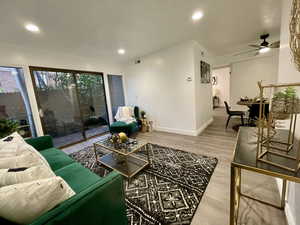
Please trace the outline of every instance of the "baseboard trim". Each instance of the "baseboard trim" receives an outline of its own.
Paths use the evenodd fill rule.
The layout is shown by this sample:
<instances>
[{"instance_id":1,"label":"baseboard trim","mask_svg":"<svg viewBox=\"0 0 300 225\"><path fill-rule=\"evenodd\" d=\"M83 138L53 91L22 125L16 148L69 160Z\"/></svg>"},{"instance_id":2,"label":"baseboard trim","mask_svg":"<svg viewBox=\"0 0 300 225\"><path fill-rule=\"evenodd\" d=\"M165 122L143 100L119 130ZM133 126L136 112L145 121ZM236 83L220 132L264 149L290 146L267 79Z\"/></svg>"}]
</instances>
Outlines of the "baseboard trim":
<instances>
[{"instance_id":1,"label":"baseboard trim","mask_svg":"<svg viewBox=\"0 0 300 225\"><path fill-rule=\"evenodd\" d=\"M291 212L291 209L288 203L285 205L285 213L288 225L296 225L295 221Z\"/></svg>"},{"instance_id":2,"label":"baseboard trim","mask_svg":"<svg viewBox=\"0 0 300 225\"><path fill-rule=\"evenodd\" d=\"M213 121L213 118L210 119L196 131L196 135L194 136L197 136L201 134Z\"/></svg>"},{"instance_id":3,"label":"baseboard trim","mask_svg":"<svg viewBox=\"0 0 300 225\"><path fill-rule=\"evenodd\" d=\"M171 128L156 126L154 129L154 130L159 131L171 133L186 135L192 136L196 136L195 133L195 131L191 130L187 130L181 129Z\"/></svg>"},{"instance_id":4,"label":"baseboard trim","mask_svg":"<svg viewBox=\"0 0 300 225\"><path fill-rule=\"evenodd\" d=\"M154 129L154 130L159 131L171 133L182 134L182 135L197 136L205 130L213 121L213 119L211 118L198 129L196 130L189 130L181 129L171 128L156 126Z\"/></svg>"},{"instance_id":5,"label":"baseboard trim","mask_svg":"<svg viewBox=\"0 0 300 225\"><path fill-rule=\"evenodd\" d=\"M293 215L291 211L290 205L289 205L287 201L285 205L285 211L284 209L285 213L287 222L288 225L296 225ZM281 196L282 192L281 192L282 190L282 179L276 178L275 178L279 192L280 198L283 196Z\"/></svg>"}]
</instances>

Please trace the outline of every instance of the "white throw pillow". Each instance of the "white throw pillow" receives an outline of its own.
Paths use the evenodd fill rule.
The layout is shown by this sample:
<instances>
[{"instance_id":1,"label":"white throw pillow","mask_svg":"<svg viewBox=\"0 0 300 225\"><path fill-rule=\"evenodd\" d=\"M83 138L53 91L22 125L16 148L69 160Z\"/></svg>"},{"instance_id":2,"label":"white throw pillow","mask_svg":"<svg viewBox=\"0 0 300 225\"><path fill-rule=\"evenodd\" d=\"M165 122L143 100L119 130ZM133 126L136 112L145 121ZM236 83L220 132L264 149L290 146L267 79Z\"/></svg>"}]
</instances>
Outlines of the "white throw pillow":
<instances>
[{"instance_id":1,"label":"white throw pillow","mask_svg":"<svg viewBox=\"0 0 300 225\"><path fill-rule=\"evenodd\" d=\"M16 132L0 140L0 168L15 168L15 165L13 165L7 164L8 167L3 167L3 164L1 164L1 159L14 157L19 156L23 156L27 153L31 153L35 154L35 158L39 158L41 163L38 163L32 164L32 161L30 161L30 164L26 165L27 164L23 164L23 166L28 167L33 166L31 165L43 164L49 167L50 168L49 164L48 163L44 157L32 146L25 142L23 138ZM8 160L8 162L12 162L9 159Z\"/></svg>"},{"instance_id":2,"label":"white throw pillow","mask_svg":"<svg viewBox=\"0 0 300 225\"><path fill-rule=\"evenodd\" d=\"M29 152L35 155L35 157L39 158L41 164L43 164L48 167L50 168L50 166L46 159L32 146L26 143L25 144L25 145L21 147L21 148L23 152L23 154L25 153L29 153ZM11 168L10 166L9 168Z\"/></svg>"},{"instance_id":3,"label":"white throw pillow","mask_svg":"<svg viewBox=\"0 0 300 225\"><path fill-rule=\"evenodd\" d=\"M63 179L59 177L53 177L55 178L44 179L36 181L7 186L0 188L0 217L13 222L20 224L28 224L46 212L50 210L59 204L73 196L75 193Z\"/></svg>"},{"instance_id":4,"label":"white throw pillow","mask_svg":"<svg viewBox=\"0 0 300 225\"><path fill-rule=\"evenodd\" d=\"M16 156L21 154L25 151L22 147L27 144L21 136L16 132L15 132L10 135L0 140L0 158L7 157Z\"/></svg>"},{"instance_id":5,"label":"white throw pillow","mask_svg":"<svg viewBox=\"0 0 300 225\"><path fill-rule=\"evenodd\" d=\"M16 168L4 169L0 169L0 187L21 183L48 178L54 177L56 176L52 170L48 167L44 165L38 165L40 166L28 167L30 168L24 167Z\"/></svg>"},{"instance_id":6,"label":"white throw pillow","mask_svg":"<svg viewBox=\"0 0 300 225\"><path fill-rule=\"evenodd\" d=\"M21 155L17 156L2 158L0 158L0 169L14 168L25 167L30 167L43 164L40 158L36 153L32 152L26 152Z\"/></svg>"}]
</instances>

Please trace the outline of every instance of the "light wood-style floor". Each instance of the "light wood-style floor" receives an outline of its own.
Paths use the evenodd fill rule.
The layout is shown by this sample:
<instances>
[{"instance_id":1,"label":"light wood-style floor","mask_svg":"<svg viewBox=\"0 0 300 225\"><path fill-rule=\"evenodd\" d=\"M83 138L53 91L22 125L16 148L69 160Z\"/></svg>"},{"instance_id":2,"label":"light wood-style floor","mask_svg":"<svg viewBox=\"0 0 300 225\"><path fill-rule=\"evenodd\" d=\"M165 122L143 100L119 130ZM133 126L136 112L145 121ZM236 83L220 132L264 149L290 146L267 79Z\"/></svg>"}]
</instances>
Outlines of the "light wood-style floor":
<instances>
[{"instance_id":1,"label":"light wood-style floor","mask_svg":"<svg viewBox=\"0 0 300 225\"><path fill-rule=\"evenodd\" d=\"M225 128L226 118L225 108L219 108L214 111L214 121L201 135L196 137L180 135L162 132L140 133L137 138L148 140L149 142L172 147L186 151L209 156L217 157L219 161L217 166L193 219L192 225L229 225L230 187L230 161L231 163L237 133L231 129L232 125L240 123L239 119L232 119L226 131ZM259 203L248 199L242 199L240 211L240 218L239 225L287 225L285 216L283 211ZM279 193L274 178L242 171L243 192L259 198L279 204ZM63 150L68 153L74 152L91 145L101 137L76 145Z\"/></svg>"},{"instance_id":2,"label":"light wood-style floor","mask_svg":"<svg viewBox=\"0 0 300 225\"><path fill-rule=\"evenodd\" d=\"M199 154L203 154L208 156L217 157L219 161L214 173L199 206L192 222L192 225L225 225L229 224L230 181L230 164L234 148L237 133L231 129L232 125L239 123L239 120L232 120L227 130L225 130L226 116L224 108L219 108L214 111L214 121L201 135L196 137L180 135L162 132L140 133L137 138L145 139L152 143L164 145ZM240 211L240 225L286 225L286 219L283 211L253 201L248 199L242 199ZM274 178L242 171L242 181L244 185L242 191L253 196L279 204L279 194L276 183Z\"/></svg>"}]
</instances>

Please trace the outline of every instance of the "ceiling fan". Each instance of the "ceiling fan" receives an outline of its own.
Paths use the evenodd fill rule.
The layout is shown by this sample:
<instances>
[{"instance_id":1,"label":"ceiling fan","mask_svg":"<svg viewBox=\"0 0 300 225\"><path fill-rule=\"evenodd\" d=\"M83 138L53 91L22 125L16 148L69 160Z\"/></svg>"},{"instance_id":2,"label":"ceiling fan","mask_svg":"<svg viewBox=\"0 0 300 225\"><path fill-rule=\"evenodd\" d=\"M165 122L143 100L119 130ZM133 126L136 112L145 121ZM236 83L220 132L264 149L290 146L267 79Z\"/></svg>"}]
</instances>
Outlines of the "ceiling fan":
<instances>
[{"instance_id":1,"label":"ceiling fan","mask_svg":"<svg viewBox=\"0 0 300 225\"><path fill-rule=\"evenodd\" d=\"M276 41L270 44L266 39L271 35L268 34L263 34L259 36L262 41L262 43L260 44L251 44L248 46L255 48L250 50L249 50L235 54L234 56L236 56L244 54L248 54L253 52L254 54L254 56L264 53L268 52L269 51L273 48L279 48L280 46L280 41Z\"/></svg>"}]
</instances>

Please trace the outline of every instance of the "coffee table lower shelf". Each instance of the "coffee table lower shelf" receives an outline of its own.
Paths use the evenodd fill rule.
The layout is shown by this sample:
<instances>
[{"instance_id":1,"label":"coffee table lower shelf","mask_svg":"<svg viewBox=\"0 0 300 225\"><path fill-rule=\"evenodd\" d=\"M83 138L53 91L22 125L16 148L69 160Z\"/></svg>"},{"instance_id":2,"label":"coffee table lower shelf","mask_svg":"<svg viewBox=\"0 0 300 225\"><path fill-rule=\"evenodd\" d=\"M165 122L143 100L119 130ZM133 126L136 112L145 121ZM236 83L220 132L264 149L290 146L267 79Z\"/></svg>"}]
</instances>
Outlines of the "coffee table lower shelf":
<instances>
[{"instance_id":1,"label":"coffee table lower shelf","mask_svg":"<svg viewBox=\"0 0 300 225\"><path fill-rule=\"evenodd\" d=\"M131 155L123 156L120 155L116 153L112 152L112 153L107 154L99 158L99 162L105 166L117 171L126 177L129 178L133 177L136 174L148 165L149 165L149 162L140 158Z\"/></svg>"}]
</instances>

